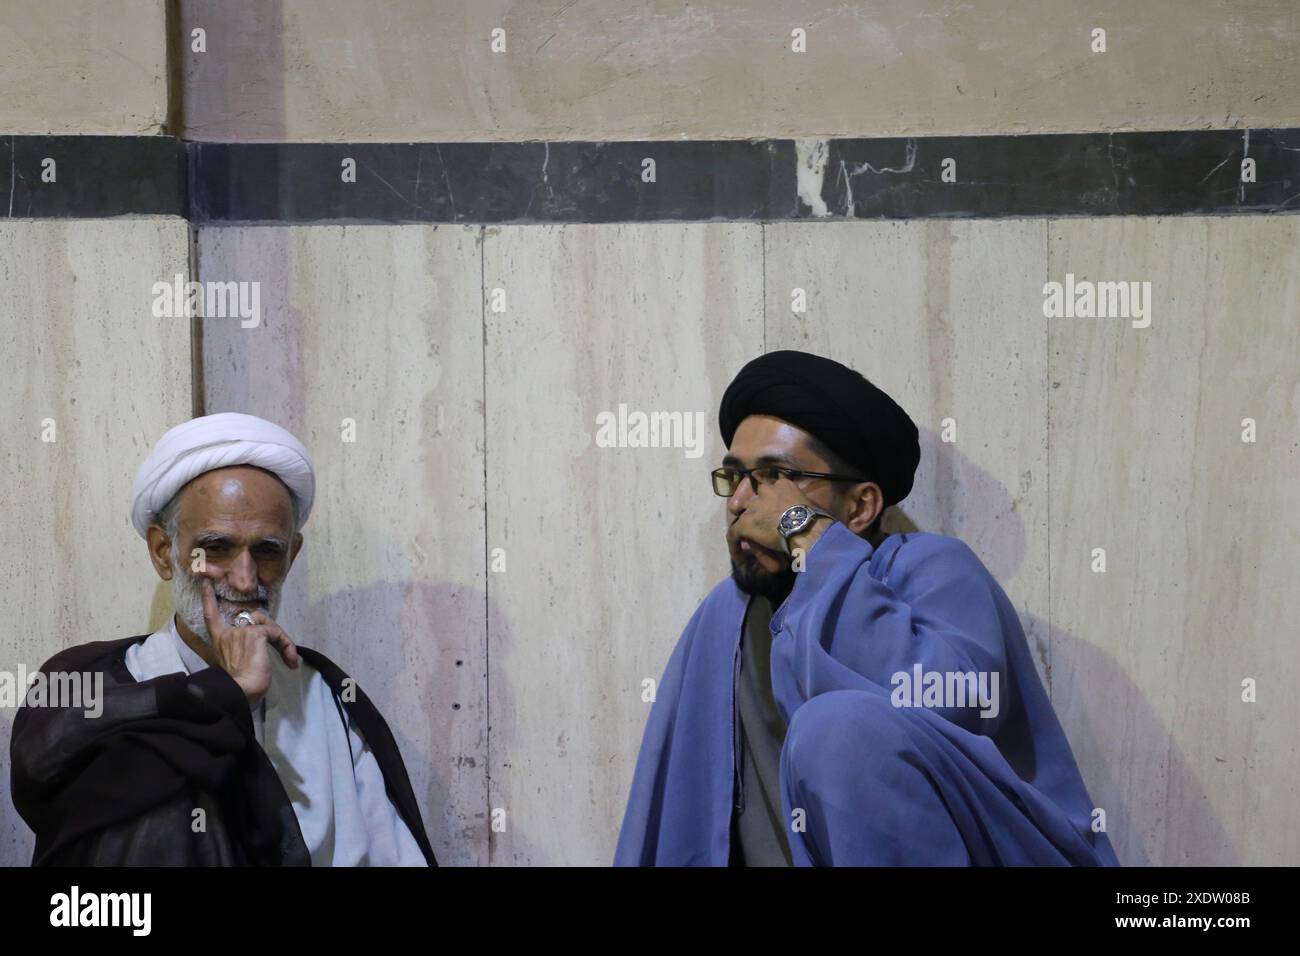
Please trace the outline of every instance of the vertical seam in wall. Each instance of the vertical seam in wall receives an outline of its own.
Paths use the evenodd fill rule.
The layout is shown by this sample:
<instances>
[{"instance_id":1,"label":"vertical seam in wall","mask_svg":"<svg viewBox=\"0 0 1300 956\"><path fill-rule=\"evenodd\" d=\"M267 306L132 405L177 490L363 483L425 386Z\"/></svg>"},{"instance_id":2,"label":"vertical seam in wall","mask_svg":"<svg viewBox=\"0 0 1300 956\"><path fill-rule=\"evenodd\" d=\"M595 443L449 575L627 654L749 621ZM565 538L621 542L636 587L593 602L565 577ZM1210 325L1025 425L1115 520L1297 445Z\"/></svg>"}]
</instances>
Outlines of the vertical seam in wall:
<instances>
[{"instance_id":1,"label":"vertical seam in wall","mask_svg":"<svg viewBox=\"0 0 1300 956\"><path fill-rule=\"evenodd\" d=\"M182 32L181 0L164 0L166 112L163 131L174 138L181 152L182 199L187 237L187 269L189 281L200 281L200 265L197 241L198 231L192 209L192 184L194 171L190 151L182 136L184 129ZM195 315L190 318L189 329L191 393L191 415L195 418L202 417L206 412L202 317Z\"/></svg>"},{"instance_id":2,"label":"vertical seam in wall","mask_svg":"<svg viewBox=\"0 0 1300 956\"><path fill-rule=\"evenodd\" d=\"M202 318L198 315L190 317L190 330L191 404L192 417L197 418L205 415L206 403L203 355L203 337ZM197 239L198 230L191 222L187 221L187 265L190 281L200 281L199 274L200 266Z\"/></svg>"},{"instance_id":3,"label":"vertical seam in wall","mask_svg":"<svg viewBox=\"0 0 1300 956\"><path fill-rule=\"evenodd\" d=\"M166 0L164 8L166 92L167 106L164 122L164 132L179 139L184 129L183 72L181 51L183 46L181 13L179 8L180 0Z\"/></svg>"},{"instance_id":4,"label":"vertical seam in wall","mask_svg":"<svg viewBox=\"0 0 1300 956\"><path fill-rule=\"evenodd\" d=\"M1044 385L1045 389L1045 457L1046 479L1047 543L1046 566L1047 594L1046 617L1047 663L1046 670L1048 699L1052 701L1053 691L1054 636L1051 575L1053 558L1051 538L1052 530L1052 490L1051 451L1052 442L1051 427L1052 356L1051 347L1051 321L1047 319L1044 323L1046 344ZM1050 280L1052 227L1053 220L1049 218L1045 223L1045 238L1044 285Z\"/></svg>"},{"instance_id":5,"label":"vertical seam in wall","mask_svg":"<svg viewBox=\"0 0 1300 956\"><path fill-rule=\"evenodd\" d=\"M766 355L767 349L766 282L767 274L766 251L766 222L760 222L761 264L761 293L762 299L761 304L762 326L762 352Z\"/></svg>"},{"instance_id":6,"label":"vertical seam in wall","mask_svg":"<svg viewBox=\"0 0 1300 956\"><path fill-rule=\"evenodd\" d=\"M488 374L486 308L485 263L486 226L479 226L480 274L481 342L482 382L482 417L484 513L484 602L485 622L484 639L484 664L485 785L488 826L487 856L486 865L492 866L493 837L491 795L491 738L490 643L491 626L490 611L490 585L491 575L489 561L490 552L488 503L487 432L487 378Z\"/></svg>"}]
</instances>

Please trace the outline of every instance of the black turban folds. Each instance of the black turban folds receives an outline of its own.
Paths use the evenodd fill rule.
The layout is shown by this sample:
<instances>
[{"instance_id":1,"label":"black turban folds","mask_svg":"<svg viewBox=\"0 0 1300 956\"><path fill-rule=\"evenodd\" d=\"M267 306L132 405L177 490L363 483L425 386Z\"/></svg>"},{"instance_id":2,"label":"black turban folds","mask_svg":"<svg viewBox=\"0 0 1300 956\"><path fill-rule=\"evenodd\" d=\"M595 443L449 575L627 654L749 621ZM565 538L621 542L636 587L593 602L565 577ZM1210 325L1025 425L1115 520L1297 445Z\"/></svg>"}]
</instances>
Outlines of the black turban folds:
<instances>
[{"instance_id":1,"label":"black turban folds","mask_svg":"<svg viewBox=\"0 0 1300 956\"><path fill-rule=\"evenodd\" d=\"M738 425L748 416L759 414L777 417L810 433L882 489L886 505L895 504L909 495L920 456L917 428L905 411L891 398L857 372L833 360L807 353L786 350L767 353L744 366L725 391L718 416L722 438L729 448Z\"/></svg>"}]
</instances>

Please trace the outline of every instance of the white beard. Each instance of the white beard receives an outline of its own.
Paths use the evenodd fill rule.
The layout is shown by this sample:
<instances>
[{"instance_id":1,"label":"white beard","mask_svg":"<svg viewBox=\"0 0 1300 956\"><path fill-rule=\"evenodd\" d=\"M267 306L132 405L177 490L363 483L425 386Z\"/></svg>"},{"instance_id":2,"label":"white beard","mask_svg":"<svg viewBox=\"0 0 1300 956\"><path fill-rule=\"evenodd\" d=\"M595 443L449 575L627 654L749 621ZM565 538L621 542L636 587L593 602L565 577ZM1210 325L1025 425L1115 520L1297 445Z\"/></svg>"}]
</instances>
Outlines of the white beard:
<instances>
[{"instance_id":1,"label":"white beard","mask_svg":"<svg viewBox=\"0 0 1300 956\"><path fill-rule=\"evenodd\" d=\"M177 553L170 556L173 575L171 581L172 593L177 615L204 643L212 643L204 618L202 593L198 577L191 576L179 563ZM272 587L259 584L257 594L236 591L223 583L213 582L219 613L228 626L235 626L235 616L247 609L231 606L228 602L234 600L261 600L264 604L263 611L274 620L279 608L283 581Z\"/></svg>"}]
</instances>

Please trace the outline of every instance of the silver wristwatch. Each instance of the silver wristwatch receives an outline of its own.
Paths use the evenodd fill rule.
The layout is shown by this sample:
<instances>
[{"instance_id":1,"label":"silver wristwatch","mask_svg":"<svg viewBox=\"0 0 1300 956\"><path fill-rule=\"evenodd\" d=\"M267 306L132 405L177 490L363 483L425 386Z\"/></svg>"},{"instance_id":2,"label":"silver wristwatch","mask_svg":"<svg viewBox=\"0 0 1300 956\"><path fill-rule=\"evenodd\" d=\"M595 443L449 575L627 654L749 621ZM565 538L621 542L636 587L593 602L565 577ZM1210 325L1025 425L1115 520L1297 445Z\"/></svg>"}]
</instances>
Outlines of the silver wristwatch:
<instances>
[{"instance_id":1,"label":"silver wristwatch","mask_svg":"<svg viewBox=\"0 0 1300 956\"><path fill-rule=\"evenodd\" d=\"M829 513L815 506L799 504L791 507L784 511L778 521L778 530L784 541L787 554L791 552L789 539L810 527L818 516L833 518Z\"/></svg>"}]
</instances>

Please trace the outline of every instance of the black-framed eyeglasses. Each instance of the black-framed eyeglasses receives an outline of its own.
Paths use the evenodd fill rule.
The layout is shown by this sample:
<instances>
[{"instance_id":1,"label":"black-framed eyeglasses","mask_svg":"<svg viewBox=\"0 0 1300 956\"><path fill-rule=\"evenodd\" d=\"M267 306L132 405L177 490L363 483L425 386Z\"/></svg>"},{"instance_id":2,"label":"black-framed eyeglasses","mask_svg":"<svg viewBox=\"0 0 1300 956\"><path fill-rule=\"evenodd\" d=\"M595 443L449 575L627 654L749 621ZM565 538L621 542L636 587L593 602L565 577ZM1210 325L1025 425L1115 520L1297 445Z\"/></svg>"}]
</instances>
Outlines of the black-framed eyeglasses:
<instances>
[{"instance_id":1,"label":"black-framed eyeglasses","mask_svg":"<svg viewBox=\"0 0 1300 956\"><path fill-rule=\"evenodd\" d=\"M855 483L865 482L870 479L858 477L806 471L778 466L761 466L750 469L743 469L732 466L723 466L711 472L714 494L723 497L731 497L746 477L750 480L752 490L757 494L759 484L774 484L782 478L787 478L793 481L804 478L814 478Z\"/></svg>"}]
</instances>

